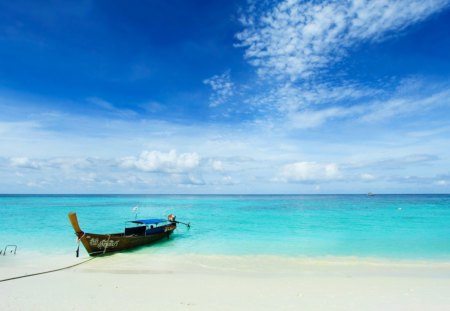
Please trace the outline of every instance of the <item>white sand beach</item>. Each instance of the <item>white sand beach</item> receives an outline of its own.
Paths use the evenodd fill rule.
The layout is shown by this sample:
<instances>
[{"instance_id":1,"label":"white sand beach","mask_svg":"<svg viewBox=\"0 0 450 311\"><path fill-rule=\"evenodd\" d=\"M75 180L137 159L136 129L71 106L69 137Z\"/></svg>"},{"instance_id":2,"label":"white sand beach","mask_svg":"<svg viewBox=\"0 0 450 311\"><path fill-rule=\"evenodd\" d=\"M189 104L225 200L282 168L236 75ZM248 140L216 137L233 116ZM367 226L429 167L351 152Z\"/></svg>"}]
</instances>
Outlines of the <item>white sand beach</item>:
<instances>
[{"instance_id":1,"label":"white sand beach","mask_svg":"<svg viewBox=\"0 0 450 311\"><path fill-rule=\"evenodd\" d=\"M450 310L450 262L411 262L346 258L312 258L253 256L205 256L193 255L173 256L129 254L116 254L95 259L67 270L8 281L0 283L0 310L142 310L146 309L171 310ZM0 279L53 269L80 262L89 258L50 257L24 258L12 256L1 256Z\"/></svg>"}]
</instances>

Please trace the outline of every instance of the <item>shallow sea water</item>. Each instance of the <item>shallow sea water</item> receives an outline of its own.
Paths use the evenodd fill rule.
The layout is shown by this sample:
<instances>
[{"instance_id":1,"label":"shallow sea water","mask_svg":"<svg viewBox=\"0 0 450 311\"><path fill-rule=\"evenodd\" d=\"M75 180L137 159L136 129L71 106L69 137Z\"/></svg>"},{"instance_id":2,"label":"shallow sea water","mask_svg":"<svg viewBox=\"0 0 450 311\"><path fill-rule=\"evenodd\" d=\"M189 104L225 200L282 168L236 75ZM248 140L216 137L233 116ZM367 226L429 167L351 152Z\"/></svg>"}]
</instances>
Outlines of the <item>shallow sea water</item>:
<instances>
[{"instance_id":1,"label":"shallow sea water","mask_svg":"<svg viewBox=\"0 0 450 311\"><path fill-rule=\"evenodd\" d=\"M0 200L0 249L9 244L16 244L20 253L38 253L44 255L62 255L74 253L76 246L74 233L66 214L72 211L77 213L81 228L88 232L102 233L121 232L127 220L135 219L134 207L138 207L138 218L165 218L171 213L177 215L177 220L191 222L190 230L180 225L170 239L153 245L136 249L132 253L154 254L245 255L318 256L347 256L421 260L450 260L450 195L378 195L371 197L363 195L309 195L287 196L283 195L245 196L136 195L48 196L1 195ZM87 255L83 248L82 255Z\"/></svg>"}]
</instances>

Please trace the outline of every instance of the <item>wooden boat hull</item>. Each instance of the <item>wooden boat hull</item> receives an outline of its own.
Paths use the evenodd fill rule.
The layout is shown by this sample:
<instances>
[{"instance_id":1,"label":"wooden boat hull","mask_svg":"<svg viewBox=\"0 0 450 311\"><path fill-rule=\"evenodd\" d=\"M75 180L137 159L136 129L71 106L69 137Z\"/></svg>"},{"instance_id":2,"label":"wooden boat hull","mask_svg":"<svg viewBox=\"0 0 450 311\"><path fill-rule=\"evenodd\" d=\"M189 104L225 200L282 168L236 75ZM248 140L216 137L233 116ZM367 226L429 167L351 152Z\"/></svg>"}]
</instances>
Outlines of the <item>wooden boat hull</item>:
<instances>
[{"instance_id":1,"label":"wooden boat hull","mask_svg":"<svg viewBox=\"0 0 450 311\"><path fill-rule=\"evenodd\" d=\"M77 218L75 213L70 213L69 217L76 234L90 256L94 256L114 252L125 250L153 243L164 238L168 238L176 228L176 223L172 223L150 230L142 235L126 235L123 233L103 234L87 233L82 231L79 226Z\"/></svg>"},{"instance_id":2,"label":"wooden boat hull","mask_svg":"<svg viewBox=\"0 0 450 311\"><path fill-rule=\"evenodd\" d=\"M168 238L175 228L167 227L168 231L162 233L145 236L126 236L118 234L102 234L84 233L84 235L81 239L81 243L82 242L89 255L93 256L106 253L120 251L129 249L141 246L150 244L164 238Z\"/></svg>"}]
</instances>

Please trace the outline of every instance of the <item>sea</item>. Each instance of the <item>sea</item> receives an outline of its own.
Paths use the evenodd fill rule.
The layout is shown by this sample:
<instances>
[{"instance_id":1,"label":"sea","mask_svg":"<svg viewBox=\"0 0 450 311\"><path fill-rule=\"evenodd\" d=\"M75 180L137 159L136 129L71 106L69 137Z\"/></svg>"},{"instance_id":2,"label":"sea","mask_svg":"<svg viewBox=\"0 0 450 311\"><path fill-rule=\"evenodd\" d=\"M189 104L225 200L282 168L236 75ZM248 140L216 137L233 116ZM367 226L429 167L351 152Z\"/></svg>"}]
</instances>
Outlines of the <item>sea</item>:
<instances>
[{"instance_id":1,"label":"sea","mask_svg":"<svg viewBox=\"0 0 450 311\"><path fill-rule=\"evenodd\" d=\"M176 215L179 221L190 223L190 229L180 224L171 238L149 246L139 248L131 252L146 254L163 254L228 255L235 256L256 255L314 257L357 257L408 260L427 260L450 261L450 195L213 195L0 195L0 251L7 247L7 256L16 245L18 253L28 255L75 255L76 238L67 216L69 212L76 212L81 227L85 232L102 233L121 232L129 220L147 218L165 218L170 214ZM81 256L88 256L85 250L81 246Z\"/></svg>"}]
</instances>

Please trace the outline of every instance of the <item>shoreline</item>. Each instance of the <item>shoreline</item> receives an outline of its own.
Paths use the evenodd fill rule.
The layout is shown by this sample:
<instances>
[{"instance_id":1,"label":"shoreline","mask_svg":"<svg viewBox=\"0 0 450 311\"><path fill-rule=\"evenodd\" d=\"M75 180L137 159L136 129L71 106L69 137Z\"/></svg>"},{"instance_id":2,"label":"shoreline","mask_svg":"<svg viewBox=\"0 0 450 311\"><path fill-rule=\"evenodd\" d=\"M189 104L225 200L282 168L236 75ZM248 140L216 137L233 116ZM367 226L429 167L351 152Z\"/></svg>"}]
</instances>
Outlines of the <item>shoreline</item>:
<instances>
[{"instance_id":1,"label":"shoreline","mask_svg":"<svg viewBox=\"0 0 450 311\"><path fill-rule=\"evenodd\" d=\"M213 310L248 309L271 310L275 308L283 310L297 310L301 308L308 310L378 310L382 309L409 310L444 310L450 308L450 262L408 261L352 258L346 257L308 258L271 256L156 255L137 253L119 253L96 258L73 268L53 273L4 282L0 282L1 299L0 310L60 310L62 305L67 310L91 310L98 309L119 310L149 306L153 308L170 308L176 310ZM39 269L56 268L90 259L86 256L78 258L62 256L48 260L52 256L37 258L1 257L0 278L19 272L32 273Z\"/></svg>"},{"instance_id":2,"label":"shoreline","mask_svg":"<svg viewBox=\"0 0 450 311\"><path fill-rule=\"evenodd\" d=\"M185 254L181 255L173 254L159 254L119 252L103 256L91 257L86 254L77 258L72 255L31 253L25 254L0 256L0 280L4 279L13 272L19 273L17 276L57 269L79 264L85 261L92 261L89 265L91 269L96 268L109 270L115 267L129 267L133 265L147 266L152 265L158 267L162 265L171 264L187 271L198 272L209 270L218 272L223 271L238 271L244 273L266 273L270 271L281 274L301 271L301 267L326 268L354 268L363 267L367 269L376 269L380 271L384 269L424 269L435 269L449 272L446 276L450 279L450 260L428 259L396 259L373 257L341 256L295 256L273 255L259 255ZM82 266L73 270L83 270ZM103 266L108 268L100 268Z\"/></svg>"}]
</instances>

